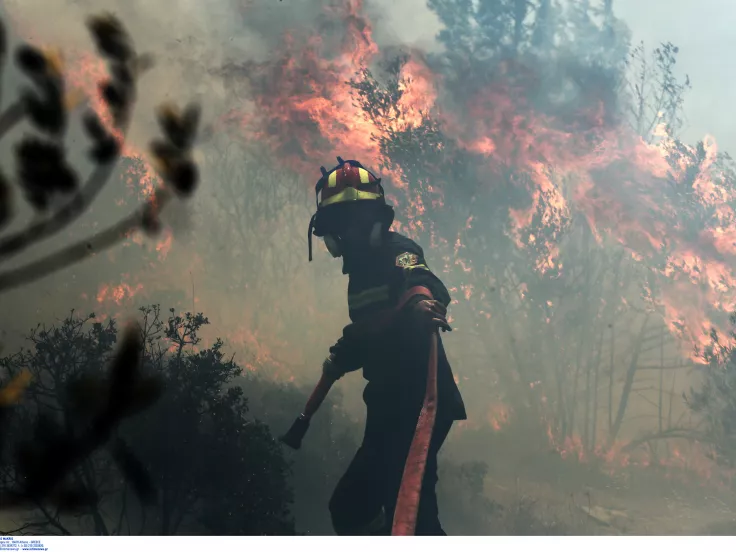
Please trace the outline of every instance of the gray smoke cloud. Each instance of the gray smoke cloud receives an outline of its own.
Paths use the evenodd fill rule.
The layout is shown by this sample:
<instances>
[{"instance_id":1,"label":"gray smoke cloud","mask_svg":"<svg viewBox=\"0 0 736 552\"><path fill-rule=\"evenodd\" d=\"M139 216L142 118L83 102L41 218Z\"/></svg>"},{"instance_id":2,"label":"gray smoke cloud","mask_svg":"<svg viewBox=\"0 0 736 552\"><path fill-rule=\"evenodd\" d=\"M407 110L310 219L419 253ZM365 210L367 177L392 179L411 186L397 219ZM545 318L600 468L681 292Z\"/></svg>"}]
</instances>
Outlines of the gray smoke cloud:
<instances>
[{"instance_id":1,"label":"gray smoke cloud","mask_svg":"<svg viewBox=\"0 0 736 552\"><path fill-rule=\"evenodd\" d=\"M346 321L344 281L336 263L320 253L312 265L307 265L305 235L313 197L294 192L286 206L259 233L245 227L243 243L228 242L232 235L222 231L224 216L240 217L234 203L232 212L219 211L223 219L211 218L212 194L225 182L235 182L247 194L252 179L263 169L259 166L224 165L215 155L204 166L202 188L187 209L173 212L168 219L175 227L174 254L151 270L145 285L156 284L155 292L145 296L145 302L161 302L164 309L175 291L185 297L185 307L203 311L213 321L213 331L221 334L236 324L252 330L261 318L280 317L293 337L274 353L289 358L292 351L304 351L302 381L311 382L316 376L321 358ZM70 0L4 0L3 5L15 25L14 33L33 42L57 46L66 51L93 51L83 21L87 14L106 10L117 14L128 28L139 50L152 52L158 63L144 78L131 139L140 151L157 131L152 111L161 100L170 99L181 103L195 99L203 103L205 123L230 110L248 111L247 98L219 79L218 69L227 65L267 61L281 54L286 33L298 40L316 34L326 38L334 34L335 18L325 17L326 11L346 4L341 0ZM693 143L711 132L726 150L736 146L736 133L725 116L736 80L725 71L736 11L723 10L723 1L614 0L614 12L630 26L634 41L644 40L650 49L666 40L681 47L680 70L690 74L695 85L685 104L688 122L684 137ZM138 248L119 248L92 263L85 263L20 291L0 297L0 311L17 313L12 320L4 319L2 328L6 335L19 336L40 321L52 322L80 304L80 289L93 300L103 284L135 283L129 274L138 271ZM437 17L426 7L426 0L366 0L362 10L372 25L373 38L383 50L396 45L431 52L439 49L435 37L440 28ZM283 312L268 312L269 298L278 296L283 280L269 281L254 264L272 262L273 252L293 246L295 258L279 270L294 272L293 281L304 285L304 302ZM332 320L322 328L319 340L307 341L298 311L313 303L332 311ZM357 377L341 383L348 407L358 417L363 407L359 395L363 383ZM473 364L464 362L471 351L462 349L463 335L461 330L447 342L459 374ZM112 202L121 188L100 199L91 220L105 221L113 211ZM479 411L488 399L485 386L465 391L470 406ZM300 184L288 175L276 183L288 190ZM95 274L94 270L110 257L114 270ZM480 370L498 359L485 357L475 361ZM197 260L214 251L219 262L204 263ZM220 152L230 147L226 137L218 135ZM200 233L200 240L187 241L187 229ZM236 274L238 286L218 286ZM249 345L271 337L260 334L245 343ZM202 282L202 273L212 279Z\"/></svg>"}]
</instances>

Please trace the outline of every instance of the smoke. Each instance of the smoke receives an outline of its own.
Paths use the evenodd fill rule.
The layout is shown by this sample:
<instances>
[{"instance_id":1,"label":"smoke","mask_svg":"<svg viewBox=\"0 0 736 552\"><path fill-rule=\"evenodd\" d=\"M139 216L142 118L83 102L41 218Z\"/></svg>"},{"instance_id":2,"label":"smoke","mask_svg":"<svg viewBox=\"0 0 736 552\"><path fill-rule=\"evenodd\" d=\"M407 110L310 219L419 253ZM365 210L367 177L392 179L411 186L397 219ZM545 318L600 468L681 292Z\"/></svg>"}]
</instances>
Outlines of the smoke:
<instances>
[{"instance_id":1,"label":"smoke","mask_svg":"<svg viewBox=\"0 0 736 552\"><path fill-rule=\"evenodd\" d=\"M591 31L592 36L572 37L556 59L500 63L487 73L464 72L458 67L455 81L443 81L431 56L445 49L434 39L442 25L423 0L7 0L4 5L19 38L61 48L67 54L69 69L88 94L94 94L94 67L82 55L94 52L83 24L86 14L109 9L126 24L139 50L154 53L157 65L143 80L131 136L131 157L143 156L148 142L157 133L152 110L163 100L201 102L208 131L199 153L203 184L193 200L166 215L172 233L136 238L114 250L0 299L2 309L18 315L2 324L8 335L18 336L37 323L61 317L73 307L93 310L100 316L128 315L141 303L203 312L212 321L207 338L224 337L241 364L263 376L309 384L317 378L321 360L347 320L344 278L318 242L314 263L306 263L306 228L314 206L312 188L320 166L330 164L336 155L361 159L368 167L383 161L376 139L379 129L400 135L422 121L422 113L441 107L443 131L465 149L463 162L431 168L434 181L420 163L432 143L394 153L396 162L382 167L391 197L401 205L400 230L421 236L433 268L445 278L455 299L452 309L458 331L447 338L447 347L473 418L455 433L460 458L494 458L512 473L528 444L559 447L569 457L601 454L591 446L597 429L613 417L629 360L631 334L641 327L638 315L616 318L620 305L606 306L609 297L590 295L594 309L575 293L586 272L603 282L612 274L605 249L578 272L566 263L589 239L627 247L627 258L657 251L657 240L680 238L676 209L664 200L661 155L617 135L622 121L606 118L619 109L605 71L595 70L583 62L601 50L616 55ZM378 128L357 105L347 80L363 67L375 69L399 51L411 53L399 75L412 81L405 87L401 114ZM126 163L86 222L89 232L122 214L144 192L145 166ZM552 425L532 428L521 437L500 435L533 402L538 415L556 400L551 371L556 370L562 393L570 393L564 442L549 441ZM593 432L582 445L572 419L581 424L583 377L572 371L588 369L587 402L595 385L616 390L605 406L605 394L594 388L599 414L584 430ZM706 304L680 290L670 290L677 316L702 316ZM359 377L341 381L346 407L356 419L362 415ZM690 380L669 378L663 383L677 397ZM637 297L640 289L630 281L615 299ZM652 401L655 391L627 411L638 416ZM599 235L585 236L580 230L585 219ZM559 172L546 172L543 160ZM614 321L619 341L612 343ZM692 261L682 252L681 265Z\"/></svg>"}]
</instances>

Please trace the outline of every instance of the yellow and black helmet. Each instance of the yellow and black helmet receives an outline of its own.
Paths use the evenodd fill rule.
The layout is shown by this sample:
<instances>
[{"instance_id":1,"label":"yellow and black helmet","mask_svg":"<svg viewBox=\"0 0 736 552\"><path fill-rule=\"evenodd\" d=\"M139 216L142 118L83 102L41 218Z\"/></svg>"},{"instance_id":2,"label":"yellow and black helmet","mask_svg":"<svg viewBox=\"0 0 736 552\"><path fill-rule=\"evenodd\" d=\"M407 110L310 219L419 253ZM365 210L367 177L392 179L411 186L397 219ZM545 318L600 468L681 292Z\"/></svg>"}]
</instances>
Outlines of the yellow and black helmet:
<instances>
[{"instance_id":1,"label":"yellow and black helmet","mask_svg":"<svg viewBox=\"0 0 736 552\"><path fill-rule=\"evenodd\" d=\"M360 162L353 160L344 161L341 157L337 157L338 165L329 171L320 166L322 176L315 187L317 210L310 222L308 234L309 244L309 260L312 261L312 247L311 238L313 234L319 237L339 231L340 225L346 222L345 216L350 209L345 207L358 205L365 206L371 205L381 207L376 211L377 217L386 218L387 227L393 222L394 212L392 208L386 204L384 191L380 179L371 172L363 167Z\"/></svg>"}]
</instances>

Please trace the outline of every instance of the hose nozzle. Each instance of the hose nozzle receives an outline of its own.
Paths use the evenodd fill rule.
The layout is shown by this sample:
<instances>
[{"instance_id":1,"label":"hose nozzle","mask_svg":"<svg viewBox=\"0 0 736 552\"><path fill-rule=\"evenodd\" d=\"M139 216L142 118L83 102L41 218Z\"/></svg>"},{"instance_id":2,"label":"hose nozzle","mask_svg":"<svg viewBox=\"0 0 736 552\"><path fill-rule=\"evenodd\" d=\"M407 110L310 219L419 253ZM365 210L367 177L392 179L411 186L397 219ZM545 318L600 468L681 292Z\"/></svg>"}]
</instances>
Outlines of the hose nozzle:
<instances>
[{"instance_id":1,"label":"hose nozzle","mask_svg":"<svg viewBox=\"0 0 736 552\"><path fill-rule=\"evenodd\" d=\"M303 439L309 428L310 422L310 418L303 414L301 414L294 422L286 434L285 434L279 438L280 441L289 447L295 450L300 449Z\"/></svg>"}]
</instances>

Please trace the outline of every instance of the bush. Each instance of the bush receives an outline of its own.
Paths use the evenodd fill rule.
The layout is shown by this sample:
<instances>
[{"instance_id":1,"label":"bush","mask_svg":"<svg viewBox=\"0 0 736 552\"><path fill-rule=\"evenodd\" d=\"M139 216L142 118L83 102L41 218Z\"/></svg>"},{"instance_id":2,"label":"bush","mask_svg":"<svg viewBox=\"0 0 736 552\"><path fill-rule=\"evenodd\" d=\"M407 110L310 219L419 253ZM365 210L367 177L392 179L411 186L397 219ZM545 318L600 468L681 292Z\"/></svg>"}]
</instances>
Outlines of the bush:
<instances>
[{"instance_id":1,"label":"bush","mask_svg":"<svg viewBox=\"0 0 736 552\"><path fill-rule=\"evenodd\" d=\"M158 306L141 308L142 373L159 377L165 389L159 401L136 418L114 430L111 446L98 448L71 470L68 480L75 481L96 498L73 514L48 508L42 501L27 515L27 523L15 530L70 534L293 534L293 521L289 509L293 496L287 480L288 465L265 423L248 418L248 404L241 387L231 385L241 369L231 360L226 359L219 340L211 347L199 350L198 330L209 321L201 314L169 315L164 321ZM46 328L40 326L29 334L30 347L0 359L0 367L9 374L17 374L25 366L33 378L24 398L13 410L6 433L10 438L23 436L40 416L62 429L66 437L84 434L90 424L77 399L82 381L91 392L85 395L90 410L104 397L100 377L118 337L118 329L113 320L104 325L73 313L58 326ZM157 496L151 503L130 496L137 480L120 477L115 465L124 472L148 472ZM3 485L8 490L22 479L22 464L12 464L7 453L2 462ZM122 462L118 449L129 451Z\"/></svg>"}]
</instances>

